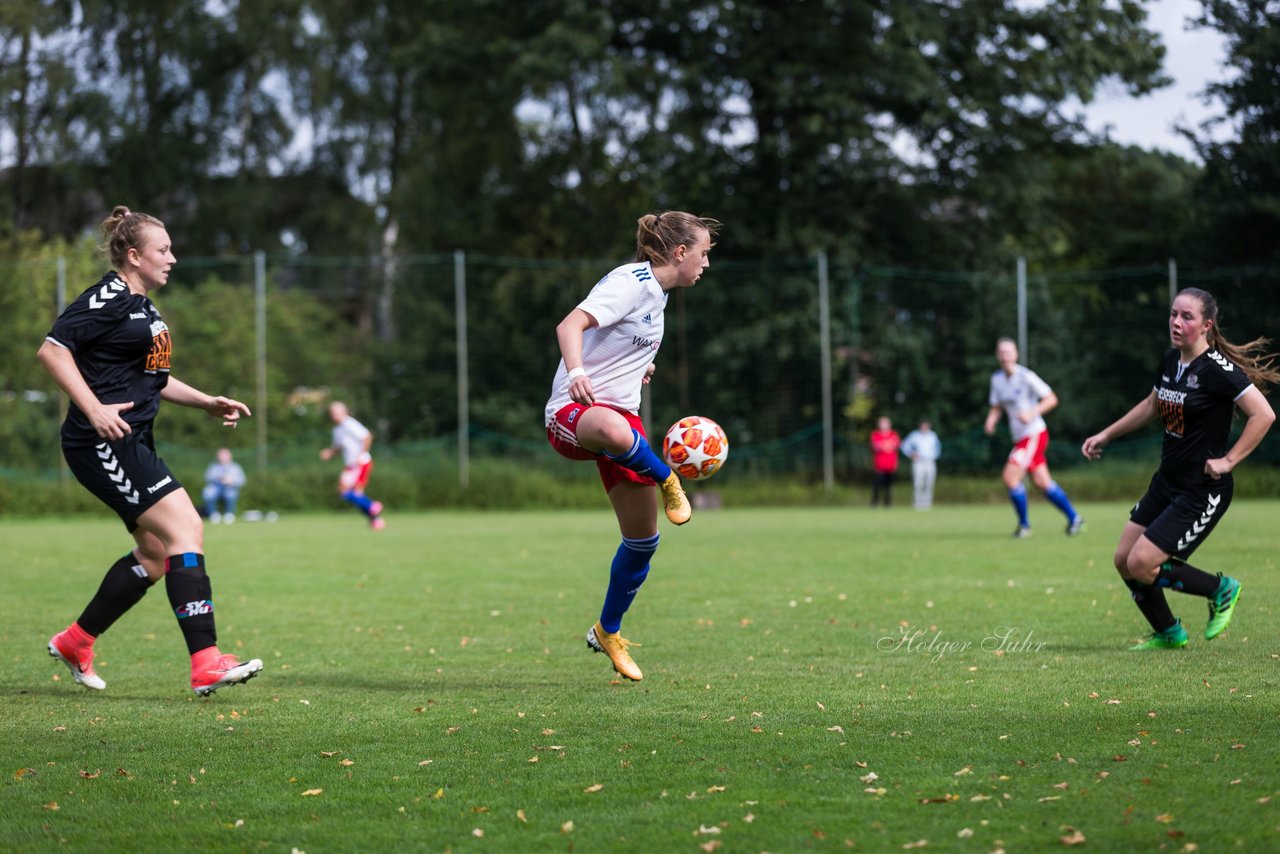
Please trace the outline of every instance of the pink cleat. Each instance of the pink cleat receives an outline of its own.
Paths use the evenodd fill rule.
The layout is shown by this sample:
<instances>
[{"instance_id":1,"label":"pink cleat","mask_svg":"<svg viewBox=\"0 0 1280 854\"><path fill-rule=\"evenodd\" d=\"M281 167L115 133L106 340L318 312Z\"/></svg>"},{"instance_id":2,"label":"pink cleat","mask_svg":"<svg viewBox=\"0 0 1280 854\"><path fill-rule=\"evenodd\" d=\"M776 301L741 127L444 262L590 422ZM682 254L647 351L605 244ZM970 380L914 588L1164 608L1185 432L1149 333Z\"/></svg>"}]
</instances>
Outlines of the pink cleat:
<instances>
[{"instance_id":1,"label":"pink cleat","mask_svg":"<svg viewBox=\"0 0 1280 854\"><path fill-rule=\"evenodd\" d=\"M76 623L67 629L53 636L48 643L49 655L63 662L69 669L76 683L94 690L104 690L106 686L104 681L97 675L92 666L93 656L93 637L84 632Z\"/></svg>"},{"instance_id":2,"label":"pink cleat","mask_svg":"<svg viewBox=\"0 0 1280 854\"><path fill-rule=\"evenodd\" d=\"M210 647L193 655L191 684L194 691L198 696L207 696L224 686L244 683L258 674L263 668L263 661L255 659L242 663L233 655L220 653L216 647Z\"/></svg>"}]
</instances>

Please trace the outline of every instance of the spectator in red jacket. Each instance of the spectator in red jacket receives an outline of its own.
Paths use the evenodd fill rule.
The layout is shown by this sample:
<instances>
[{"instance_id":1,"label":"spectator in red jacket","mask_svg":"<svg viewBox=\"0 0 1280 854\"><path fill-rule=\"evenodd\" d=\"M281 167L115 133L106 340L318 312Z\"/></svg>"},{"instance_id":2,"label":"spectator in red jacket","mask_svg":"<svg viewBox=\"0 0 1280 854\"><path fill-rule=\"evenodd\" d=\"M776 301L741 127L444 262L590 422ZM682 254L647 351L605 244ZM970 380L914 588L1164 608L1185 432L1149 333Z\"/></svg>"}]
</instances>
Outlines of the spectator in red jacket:
<instances>
[{"instance_id":1,"label":"spectator in red jacket","mask_svg":"<svg viewBox=\"0 0 1280 854\"><path fill-rule=\"evenodd\" d=\"M892 429L891 419L882 415L877 420L876 430L871 433L870 442L873 459L873 483L871 503L873 507L878 504L882 495L885 508L891 506L891 489L898 465L901 440L897 432Z\"/></svg>"}]
</instances>

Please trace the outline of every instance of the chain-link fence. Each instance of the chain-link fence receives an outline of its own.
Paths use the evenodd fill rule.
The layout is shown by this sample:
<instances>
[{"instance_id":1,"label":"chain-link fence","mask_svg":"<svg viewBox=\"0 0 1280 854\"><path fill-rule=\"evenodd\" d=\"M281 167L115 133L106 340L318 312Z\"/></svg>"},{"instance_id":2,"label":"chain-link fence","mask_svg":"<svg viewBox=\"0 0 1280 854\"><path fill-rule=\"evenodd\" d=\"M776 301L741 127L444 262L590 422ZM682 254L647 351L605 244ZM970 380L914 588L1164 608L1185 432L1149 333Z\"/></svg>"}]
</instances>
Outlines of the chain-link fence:
<instances>
[{"instance_id":1,"label":"chain-link fence","mask_svg":"<svg viewBox=\"0 0 1280 854\"><path fill-rule=\"evenodd\" d=\"M1006 433L990 439L981 432L997 337L1024 340L1023 360L1052 385L1063 403L1049 418L1055 467L1077 463L1079 440L1120 415L1149 390L1158 358L1168 344L1166 317L1174 285L1203 287L1218 296L1228 337L1244 341L1280 330L1280 268L1177 271L1169 264L1108 271L946 272L828 263L816 257L788 262L736 262L717 259L697 287L670 292L665 336L644 410L652 437L684 414L708 415L726 427L733 451L720 482L766 477L850 480L868 468L867 435L876 416L888 415L902 435L928 417L944 441L942 471L991 473L1007 451ZM199 388L244 399L257 416L232 437L199 413L166 406L158 433L168 458L201 467L219 444L231 442L251 472L314 464L315 451L328 443L327 402L342 398L377 435L380 458L406 470L467 481L472 468L496 460L573 477L545 443L542 412L559 355L553 327L616 262L532 260L458 254L391 258L246 257L180 260L164 290L152 295L174 334L174 375ZM0 263L0 468L13 477L56 478L60 469L57 435L61 404L56 387L35 362L34 352L62 306L98 279L100 272L85 251ZM1154 437L1129 443L1130 452L1155 462ZM1259 459L1275 461L1274 441L1259 450Z\"/></svg>"}]
</instances>

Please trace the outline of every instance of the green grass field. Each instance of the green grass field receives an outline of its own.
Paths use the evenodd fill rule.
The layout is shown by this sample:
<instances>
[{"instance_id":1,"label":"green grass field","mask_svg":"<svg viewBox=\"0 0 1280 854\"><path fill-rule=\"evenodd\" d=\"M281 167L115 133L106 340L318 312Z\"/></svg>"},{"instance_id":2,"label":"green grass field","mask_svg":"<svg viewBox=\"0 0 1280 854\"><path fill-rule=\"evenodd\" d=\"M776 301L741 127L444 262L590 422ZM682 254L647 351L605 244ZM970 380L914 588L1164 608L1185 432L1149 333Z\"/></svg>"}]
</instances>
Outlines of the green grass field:
<instances>
[{"instance_id":1,"label":"green grass field","mask_svg":"<svg viewBox=\"0 0 1280 854\"><path fill-rule=\"evenodd\" d=\"M206 529L222 648L267 662L260 678L200 700L188 690L186 649L158 588L98 642L98 670L109 686L102 694L79 688L43 650L49 636L77 615L107 567L131 542L110 519L0 521L5 590L0 639L0 848L9 851L79 850L354 851L762 851L887 850L1030 851L1083 841L1091 850L1258 851L1280 848L1280 639L1274 526L1280 502L1238 502L1196 560L1246 584L1231 630L1210 644L1203 640L1204 600L1170 596L1193 637L1183 652L1128 653L1147 629L1109 564L1126 506L1085 504L1088 532L1067 540L1059 516L1044 504L1033 505L1034 539L1014 542L1008 508L728 510L698 513L686 528L666 528L651 576L623 628L647 677L639 684L616 682L605 656L589 654L581 637L595 619L617 537L610 512L390 514L387 531L370 533L351 512Z\"/></svg>"}]
</instances>

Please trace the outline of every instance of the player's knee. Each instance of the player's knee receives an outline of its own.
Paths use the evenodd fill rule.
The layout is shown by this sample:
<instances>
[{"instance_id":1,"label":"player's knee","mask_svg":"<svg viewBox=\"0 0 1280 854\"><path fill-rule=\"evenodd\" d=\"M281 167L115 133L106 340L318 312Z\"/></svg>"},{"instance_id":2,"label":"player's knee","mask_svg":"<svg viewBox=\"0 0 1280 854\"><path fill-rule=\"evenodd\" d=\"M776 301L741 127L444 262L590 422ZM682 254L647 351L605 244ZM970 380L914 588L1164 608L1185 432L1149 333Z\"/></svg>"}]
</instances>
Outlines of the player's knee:
<instances>
[{"instance_id":1,"label":"player's knee","mask_svg":"<svg viewBox=\"0 0 1280 854\"><path fill-rule=\"evenodd\" d=\"M1131 552L1126 559L1125 571L1128 577L1145 584L1153 584L1158 576L1159 566Z\"/></svg>"}]
</instances>

